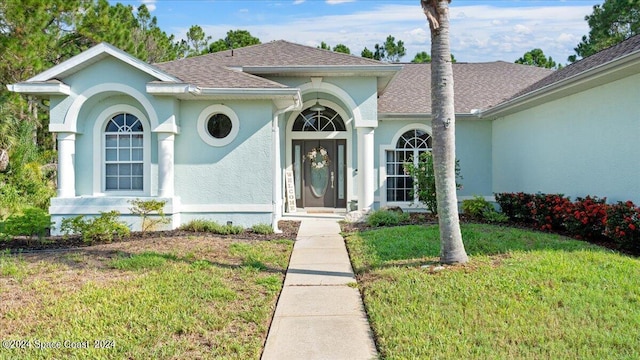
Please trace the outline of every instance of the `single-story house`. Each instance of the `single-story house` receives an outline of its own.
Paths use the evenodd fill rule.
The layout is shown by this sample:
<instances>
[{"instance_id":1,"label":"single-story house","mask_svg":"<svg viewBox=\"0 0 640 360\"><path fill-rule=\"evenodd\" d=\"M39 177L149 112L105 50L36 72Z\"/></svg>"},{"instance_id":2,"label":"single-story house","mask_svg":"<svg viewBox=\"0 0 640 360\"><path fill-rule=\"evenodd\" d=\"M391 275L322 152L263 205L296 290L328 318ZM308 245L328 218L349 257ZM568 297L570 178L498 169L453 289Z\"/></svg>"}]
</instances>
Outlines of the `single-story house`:
<instances>
[{"instance_id":1,"label":"single-story house","mask_svg":"<svg viewBox=\"0 0 640 360\"><path fill-rule=\"evenodd\" d=\"M412 181L402 170L402 163L431 147L430 65L386 63L282 41L274 42L157 64L148 64L104 42L26 81L9 85L11 91L50 98L50 131L58 136L58 194L51 200L50 213L57 226L63 218L81 214L94 215L114 209L128 215L131 198L164 200L172 229L197 217L247 226L258 223L276 224L287 213L316 208L367 210L391 205L409 208ZM589 195L640 202L640 35L557 71L504 62L453 63L456 118L456 153L463 178L459 199L480 195L489 198L496 192L562 193L573 197Z\"/></svg>"}]
</instances>

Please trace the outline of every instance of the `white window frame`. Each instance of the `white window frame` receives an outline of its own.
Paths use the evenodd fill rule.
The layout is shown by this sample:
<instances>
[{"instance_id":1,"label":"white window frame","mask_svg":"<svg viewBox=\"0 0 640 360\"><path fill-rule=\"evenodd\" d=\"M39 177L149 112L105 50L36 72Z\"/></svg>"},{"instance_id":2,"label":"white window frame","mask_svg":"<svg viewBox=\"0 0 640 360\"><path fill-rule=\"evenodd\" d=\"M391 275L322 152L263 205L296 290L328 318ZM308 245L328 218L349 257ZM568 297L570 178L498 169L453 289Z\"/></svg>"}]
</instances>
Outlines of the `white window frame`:
<instances>
[{"instance_id":1,"label":"white window frame","mask_svg":"<svg viewBox=\"0 0 640 360\"><path fill-rule=\"evenodd\" d=\"M220 104L215 104L209 106L202 110L198 118L197 125L197 130L201 139L210 146L219 147L225 146L232 142L237 136L239 132L239 119L237 115L230 107ZM215 138L207 131L207 123L211 116L216 115L217 114L222 114L227 116L231 120L232 126L230 133L225 138Z\"/></svg>"},{"instance_id":2,"label":"white window frame","mask_svg":"<svg viewBox=\"0 0 640 360\"><path fill-rule=\"evenodd\" d=\"M407 132L413 130L419 130L425 132L431 136L433 142L433 135L432 128L424 124L417 123L413 123L405 126L396 132L390 144L380 146L379 158L380 160L380 184L383 184L380 188L380 202L381 206L398 206L407 209L417 209L424 210L425 208L423 204L416 200L412 203L411 201L389 201L387 197L387 192L388 188L387 183L387 152L397 150L396 146L401 136Z\"/></svg>"},{"instance_id":3,"label":"white window frame","mask_svg":"<svg viewBox=\"0 0 640 360\"><path fill-rule=\"evenodd\" d=\"M150 124L146 116L140 110L133 106L124 104L120 104L111 106L103 110L98 116L94 125L93 170L93 196L150 196L151 174L151 137ZM142 124L143 128L143 190L106 190L106 148L105 129L108 122L115 116L122 113L127 113L137 117Z\"/></svg>"}]
</instances>

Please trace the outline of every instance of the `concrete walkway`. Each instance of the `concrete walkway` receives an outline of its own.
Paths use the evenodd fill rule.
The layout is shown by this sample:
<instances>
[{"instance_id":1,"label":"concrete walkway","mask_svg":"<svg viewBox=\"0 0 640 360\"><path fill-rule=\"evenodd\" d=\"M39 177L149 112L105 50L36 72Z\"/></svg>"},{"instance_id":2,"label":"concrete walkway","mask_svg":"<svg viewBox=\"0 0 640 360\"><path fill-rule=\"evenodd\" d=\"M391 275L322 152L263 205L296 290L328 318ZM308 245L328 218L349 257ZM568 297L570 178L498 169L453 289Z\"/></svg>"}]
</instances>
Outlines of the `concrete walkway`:
<instances>
[{"instance_id":1,"label":"concrete walkway","mask_svg":"<svg viewBox=\"0 0 640 360\"><path fill-rule=\"evenodd\" d=\"M302 220L294 247L282 292L279 298L262 357L263 360L316 359L377 359L377 353L370 328L358 289L348 284L355 284L355 279L338 223L335 219L319 219L315 218Z\"/></svg>"}]
</instances>

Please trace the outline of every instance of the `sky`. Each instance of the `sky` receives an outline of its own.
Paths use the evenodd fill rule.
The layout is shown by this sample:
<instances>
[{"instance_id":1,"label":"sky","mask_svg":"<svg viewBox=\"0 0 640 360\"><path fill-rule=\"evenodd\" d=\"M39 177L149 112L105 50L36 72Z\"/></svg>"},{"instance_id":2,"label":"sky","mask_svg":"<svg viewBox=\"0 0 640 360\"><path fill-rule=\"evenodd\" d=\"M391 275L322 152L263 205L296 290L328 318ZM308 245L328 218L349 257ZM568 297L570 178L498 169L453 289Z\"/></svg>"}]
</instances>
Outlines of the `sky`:
<instances>
[{"instance_id":1,"label":"sky","mask_svg":"<svg viewBox=\"0 0 640 360\"><path fill-rule=\"evenodd\" d=\"M169 34L174 34L178 40L184 37L190 26L199 24L214 41L225 36L227 31L239 29L247 30L262 41L285 40L306 45L317 46L323 41L332 46L341 43L347 45L353 54L359 55L365 46L371 51L376 43L382 44L389 34L404 42L407 55L400 60L409 63L418 52L430 50L430 35L427 21L421 9L419 0L169 0L120 0L119 2L137 7L144 2L158 20L158 25ZM584 17L592 13L594 4L602 4L601 0L499 0L495 1L469 0L453 0L450 5L451 51L459 62L483 62L501 60L512 62L531 49L539 48L558 63L565 64L568 56L574 54L574 48L589 29Z\"/></svg>"}]
</instances>

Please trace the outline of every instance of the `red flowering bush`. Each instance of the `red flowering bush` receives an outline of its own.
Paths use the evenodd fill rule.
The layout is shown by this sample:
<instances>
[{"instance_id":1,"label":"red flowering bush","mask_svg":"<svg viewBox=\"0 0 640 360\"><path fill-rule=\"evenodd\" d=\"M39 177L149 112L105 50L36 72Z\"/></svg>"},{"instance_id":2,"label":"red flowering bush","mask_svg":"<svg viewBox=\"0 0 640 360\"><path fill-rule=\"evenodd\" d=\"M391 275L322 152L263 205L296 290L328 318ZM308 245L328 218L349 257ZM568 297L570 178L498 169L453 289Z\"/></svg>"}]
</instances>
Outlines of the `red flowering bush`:
<instances>
[{"instance_id":1,"label":"red flowering bush","mask_svg":"<svg viewBox=\"0 0 640 360\"><path fill-rule=\"evenodd\" d=\"M606 198L600 198L587 196L583 198L578 197L573 203L571 207L566 208L567 212L564 219L564 227L572 234L582 239L596 237L602 235L605 229L607 218L607 211Z\"/></svg>"},{"instance_id":2,"label":"red flowering bush","mask_svg":"<svg viewBox=\"0 0 640 360\"><path fill-rule=\"evenodd\" d=\"M632 249L640 249L640 207L635 206L632 201L627 201L608 206L606 224L605 235L613 239L624 247Z\"/></svg>"},{"instance_id":3,"label":"red flowering bush","mask_svg":"<svg viewBox=\"0 0 640 360\"><path fill-rule=\"evenodd\" d=\"M527 222L531 221L531 213L527 205L533 198L533 195L520 192L518 193L494 193L496 201L501 206L501 211L513 221L523 221Z\"/></svg>"},{"instance_id":4,"label":"red flowering bush","mask_svg":"<svg viewBox=\"0 0 640 360\"><path fill-rule=\"evenodd\" d=\"M529 203L526 204L530 211L531 216L541 230L550 231L563 229L564 220L566 216L571 210L573 205L568 197L565 197L561 194L536 194Z\"/></svg>"}]
</instances>

